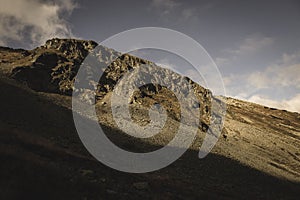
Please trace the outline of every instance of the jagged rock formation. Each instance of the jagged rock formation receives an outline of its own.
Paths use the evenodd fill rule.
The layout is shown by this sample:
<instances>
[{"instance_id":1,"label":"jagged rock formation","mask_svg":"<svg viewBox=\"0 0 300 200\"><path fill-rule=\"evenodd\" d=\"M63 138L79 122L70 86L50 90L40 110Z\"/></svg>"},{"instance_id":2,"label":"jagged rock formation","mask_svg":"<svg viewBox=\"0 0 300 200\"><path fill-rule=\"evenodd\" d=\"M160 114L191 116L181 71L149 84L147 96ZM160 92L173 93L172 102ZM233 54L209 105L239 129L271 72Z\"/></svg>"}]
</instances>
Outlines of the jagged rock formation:
<instances>
[{"instance_id":1,"label":"jagged rock formation","mask_svg":"<svg viewBox=\"0 0 300 200\"><path fill-rule=\"evenodd\" d=\"M45 45L29 51L23 50L3 49L3 53L7 50L14 53L14 58L5 57L6 72L10 76L19 81L23 82L31 88L37 91L56 93L67 95L71 95L73 90L74 80L80 66L90 51L94 57L93 67L88 63L84 65L85 69L86 77L88 84L85 88L79 88L84 90L84 98L89 99L88 95L96 95L91 91L96 91L97 100L101 100L107 94L113 91L114 87L122 77L125 74L131 70L142 67L148 67L143 65L156 65L149 61L126 54L122 55L120 53L106 47L100 46L94 49L98 43L91 41L86 41L71 39L60 39L56 38L47 41ZM180 110L179 106L173 104L178 100L166 88L159 85L147 84L134 93L131 103L139 103L149 107L155 103L159 103L163 105L171 117L180 121ZM191 108L199 107L200 111L202 124L206 127L210 123L211 117L211 105L212 95L210 91L200 86L187 77L182 77L176 73L170 70L164 69L166 81L172 84L171 87L179 91L183 85L183 80L191 86L197 99L187 106ZM99 73L99 69L103 74L98 84L93 78L94 75ZM186 112L193 112L192 108Z\"/></svg>"},{"instance_id":2,"label":"jagged rock formation","mask_svg":"<svg viewBox=\"0 0 300 200\"><path fill-rule=\"evenodd\" d=\"M97 43L90 41L86 41L63 39L53 39L47 41L45 45L42 46L29 51L23 50L17 50L9 49L13 54L9 56L4 56L7 54L2 54L5 59L5 73L8 73L12 77L27 84L31 88L38 91L61 93L70 94L72 90L72 82L80 65L89 52L90 51L97 46ZM3 48L1 52L6 52Z\"/></svg>"}]
</instances>

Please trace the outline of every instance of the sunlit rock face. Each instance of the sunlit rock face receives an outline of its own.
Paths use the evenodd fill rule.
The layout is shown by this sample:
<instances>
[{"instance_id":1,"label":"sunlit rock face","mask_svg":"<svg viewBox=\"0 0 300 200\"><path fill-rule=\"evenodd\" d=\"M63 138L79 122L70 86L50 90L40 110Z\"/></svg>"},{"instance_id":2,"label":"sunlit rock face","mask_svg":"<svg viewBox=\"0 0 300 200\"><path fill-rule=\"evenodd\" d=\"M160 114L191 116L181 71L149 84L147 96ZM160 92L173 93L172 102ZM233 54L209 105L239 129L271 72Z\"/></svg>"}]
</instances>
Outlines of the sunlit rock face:
<instances>
[{"instance_id":1,"label":"sunlit rock face","mask_svg":"<svg viewBox=\"0 0 300 200\"><path fill-rule=\"evenodd\" d=\"M138 88L130 98L129 104L142 104L147 107L149 107L154 104L162 104L172 118L180 121L181 112L188 112L196 116L201 116L201 121L205 124L209 124L211 117L211 104L212 94L209 90L202 87L187 77L184 77L168 69L161 68L154 63L128 54L122 54L106 47L102 46L97 46L97 42L71 39L61 39L55 38L47 41L44 45L28 51L24 50L2 49L2 51L16 54L10 58L5 59L7 67L7 73L15 79L24 83L34 90L39 91L71 95L74 89L74 93L78 92L87 101L94 104L92 96L96 96L96 101L103 99L107 94L112 92L118 83L125 74L129 72L135 74L137 79L143 80L145 75L154 73L154 69L159 72L156 76L164 85L168 85L168 88L159 84L146 84ZM85 76L85 85L80 88L74 88L75 77L79 68L89 53L94 63L87 63L82 65ZM178 101L185 96L180 97L173 92L192 92L195 99L191 99L186 107L180 108ZM102 74L99 81L95 80L95 74ZM149 80L156 82L159 80ZM200 114L195 112L200 110ZM127 85L119 86L123 87Z\"/></svg>"}]
</instances>

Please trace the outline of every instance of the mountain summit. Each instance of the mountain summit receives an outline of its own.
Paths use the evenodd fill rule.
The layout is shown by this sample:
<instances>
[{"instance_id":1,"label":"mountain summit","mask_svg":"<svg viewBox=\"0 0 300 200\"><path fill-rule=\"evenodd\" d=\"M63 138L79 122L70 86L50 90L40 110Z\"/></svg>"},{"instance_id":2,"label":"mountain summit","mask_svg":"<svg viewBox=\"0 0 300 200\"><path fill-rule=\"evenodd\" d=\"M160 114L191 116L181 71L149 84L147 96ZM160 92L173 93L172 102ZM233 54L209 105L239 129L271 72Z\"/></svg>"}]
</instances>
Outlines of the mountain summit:
<instances>
[{"instance_id":1,"label":"mountain summit","mask_svg":"<svg viewBox=\"0 0 300 200\"><path fill-rule=\"evenodd\" d=\"M128 102L131 120L143 127L150 123L149 109L154 105L159 104L166 110L167 120L160 133L150 138L136 138L128 135L119 129L112 113L113 105L111 98L116 88L123 90L127 85L118 85L129 71L134 73L138 70L146 75L152 67L158 67L155 63L127 54L120 53L91 41L55 38L47 41L44 45L31 50L15 49L0 46L0 87L2 93L0 107L0 133L1 177L0 186L2 190L0 196L6 199L18 199L22 197L52 199L100 199L104 198L133 199L145 198L154 199L197 199L201 198L220 199L298 199L300 192L300 114L267 107L227 97L216 97L207 89L199 85L192 80L167 69L162 69L168 81L173 82L170 87L177 91L186 81L191 87L196 98L187 105L180 105L180 101L169 89L158 84L146 84L133 93ZM191 117L199 116L198 132L193 144L183 156L168 167L151 173L139 174L130 174L119 172L101 164L88 153L78 137L72 115L72 94L77 95L78 98L95 106L98 120L108 138L119 147L134 152L148 152L161 148L171 140L181 123L191 125L190 120L181 121L183 113ZM226 104L224 124L219 140L207 158L199 159L197 155L211 121L221 120L218 111ZM91 68L87 62L84 68L86 85L82 88L74 87L76 75L85 58L92 51L96 61L106 68ZM95 81L93 75L101 71L103 74L99 81ZM211 108L213 104L217 105L215 110ZM82 115L83 119L90 117ZM200 113L194 112L199 109Z\"/></svg>"}]
</instances>

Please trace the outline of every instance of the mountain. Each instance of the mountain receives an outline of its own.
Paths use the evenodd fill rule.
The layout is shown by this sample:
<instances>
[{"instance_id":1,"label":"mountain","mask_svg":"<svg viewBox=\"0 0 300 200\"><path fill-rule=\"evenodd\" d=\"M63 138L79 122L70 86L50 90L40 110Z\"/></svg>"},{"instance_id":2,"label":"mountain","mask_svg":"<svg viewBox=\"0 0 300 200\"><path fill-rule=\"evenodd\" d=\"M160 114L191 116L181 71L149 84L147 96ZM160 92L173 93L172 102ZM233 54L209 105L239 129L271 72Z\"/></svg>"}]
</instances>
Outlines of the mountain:
<instances>
[{"instance_id":1,"label":"mountain","mask_svg":"<svg viewBox=\"0 0 300 200\"><path fill-rule=\"evenodd\" d=\"M197 84L187 77L183 77L167 69L162 69L173 89L178 90L185 82L189 83L194 92L195 98L190 104L180 105L180 99L172 94L169 89L158 84L146 84L133 93L129 105L132 120L141 126L149 124L150 118L148 111L151 106L158 103L164 107L168 117L165 125L159 134L151 138L138 139L127 135L119 129L112 114L111 98L115 88L123 91L127 85L118 84L125 77L127 72L135 72L138 68L143 76L158 67L155 63L126 54L122 55L120 53L91 41L55 38L47 41L45 45L32 50L14 49L0 46L0 85L2 96L0 105L1 177L0 186L3 199L35 198L58 199L105 199L110 198L133 199L145 198L154 199L197 199L201 198L218 199L298 199L300 192L300 114L266 107L256 104L226 97L216 97L207 89ZM121 148L135 152L147 152L155 150L167 144L174 136L174 130L178 129L180 123L191 124L189 120L181 121L183 114L193 119L199 114L193 110L200 110L200 123L196 138L188 151L178 160L167 167L151 173L131 174L116 171L100 163L88 153L77 135L72 115L72 93L81 100L95 105L98 119L108 138ZM220 120L219 114L225 114L224 125L220 138L210 154L203 159L198 159L198 152L211 121ZM90 51L96 56L94 61L104 68L93 69L88 62L84 65L85 85L77 91L74 82L82 80L74 80L79 68ZM103 73L98 83L92 74ZM224 102L226 106L226 113L218 113ZM97 96L94 102L92 96ZM213 110L213 105L218 105Z\"/></svg>"}]
</instances>

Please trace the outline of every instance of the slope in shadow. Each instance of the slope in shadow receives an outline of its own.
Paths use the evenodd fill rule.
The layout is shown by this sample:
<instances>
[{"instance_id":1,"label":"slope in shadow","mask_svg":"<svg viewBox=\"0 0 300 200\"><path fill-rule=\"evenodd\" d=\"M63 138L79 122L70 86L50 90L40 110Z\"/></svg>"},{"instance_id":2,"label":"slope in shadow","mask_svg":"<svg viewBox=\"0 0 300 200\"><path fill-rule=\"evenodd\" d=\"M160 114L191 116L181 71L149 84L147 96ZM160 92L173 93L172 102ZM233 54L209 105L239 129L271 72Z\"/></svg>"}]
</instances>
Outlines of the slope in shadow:
<instances>
[{"instance_id":1,"label":"slope in shadow","mask_svg":"<svg viewBox=\"0 0 300 200\"><path fill-rule=\"evenodd\" d=\"M132 199L146 198L153 199L197 199L205 197L213 199L297 199L300 194L300 184L278 179L251 168L244 166L236 161L212 153L200 161L197 156L198 152L189 150L177 161L169 166L156 172L141 174L130 174L116 171L105 166L97 161L87 152L79 139L75 129L71 111L52 102L36 93L29 90L23 89L4 80L0 80L0 88L3 93L0 104L1 133L0 137L1 143L0 148L1 160L0 177L1 199L18 199L22 197L34 199L70 199L105 199L109 198ZM111 134L114 139L122 138L125 134L116 129L102 125L103 129ZM124 140L120 143L125 145L129 142ZM135 143L137 146L150 144Z\"/></svg>"}]
</instances>

